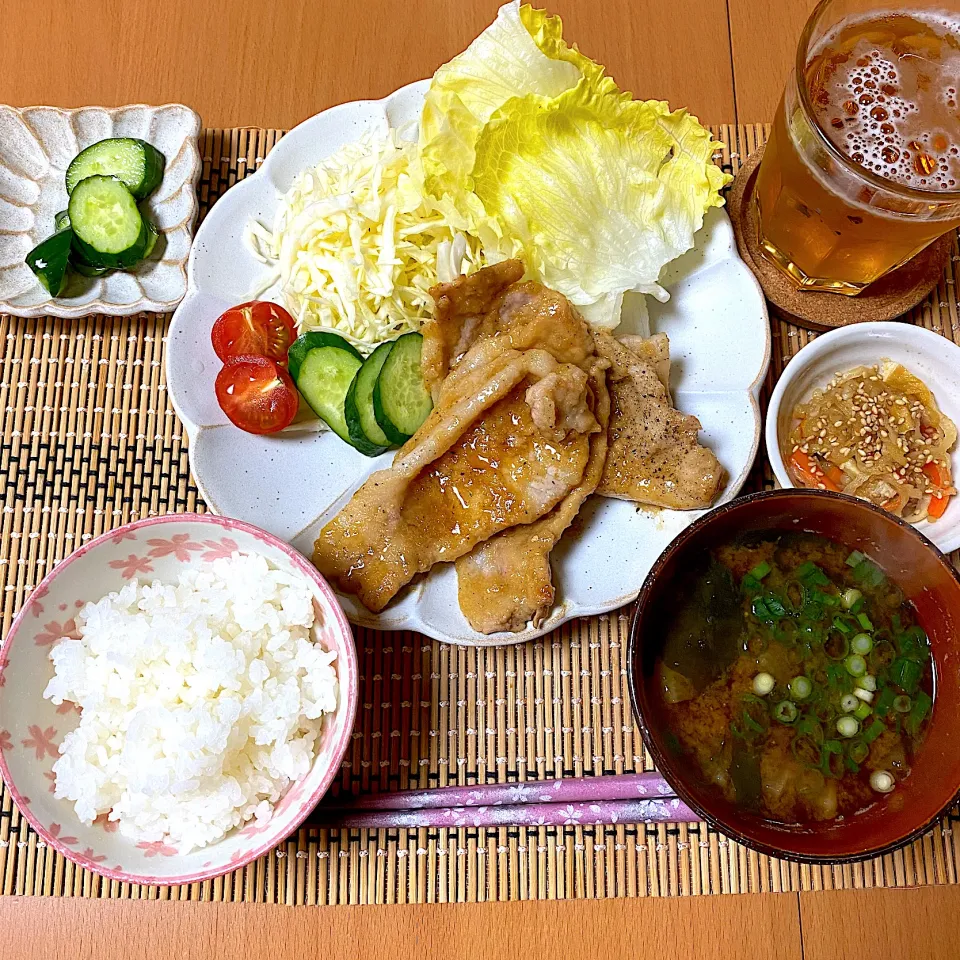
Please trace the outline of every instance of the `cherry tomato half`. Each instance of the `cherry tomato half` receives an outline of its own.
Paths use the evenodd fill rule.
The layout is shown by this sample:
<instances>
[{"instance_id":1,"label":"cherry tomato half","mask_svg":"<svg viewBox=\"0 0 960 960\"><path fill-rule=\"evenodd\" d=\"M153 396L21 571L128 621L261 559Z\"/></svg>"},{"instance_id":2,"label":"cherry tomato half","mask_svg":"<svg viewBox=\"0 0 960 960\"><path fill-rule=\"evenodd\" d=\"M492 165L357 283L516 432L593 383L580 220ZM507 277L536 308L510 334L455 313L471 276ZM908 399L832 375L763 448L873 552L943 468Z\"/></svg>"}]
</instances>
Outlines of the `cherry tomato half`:
<instances>
[{"instance_id":1,"label":"cherry tomato half","mask_svg":"<svg viewBox=\"0 0 960 960\"><path fill-rule=\"evenodd\" d=\"M230 421L242 430L256 434L269 434L281 430L293 421L299 407L299 394L286 370L274 360L259 356L242 356L229 358L217 376L215 387L219 405Z\"/></svg>"},{"instance_id":2,"label":"cherry tomato half","mask_svg":"<svg viewBox=\"0 0 960 960\"><path fill-rule=\"evenodd\" d=\"M296 337L294 318L282 307L269 301L251 301L231 308L223 313L214 323L211 334L212 344L217 356L224 362L234 356L263 356L286 364L288 347Z\"/></svg>"}]
</instances>

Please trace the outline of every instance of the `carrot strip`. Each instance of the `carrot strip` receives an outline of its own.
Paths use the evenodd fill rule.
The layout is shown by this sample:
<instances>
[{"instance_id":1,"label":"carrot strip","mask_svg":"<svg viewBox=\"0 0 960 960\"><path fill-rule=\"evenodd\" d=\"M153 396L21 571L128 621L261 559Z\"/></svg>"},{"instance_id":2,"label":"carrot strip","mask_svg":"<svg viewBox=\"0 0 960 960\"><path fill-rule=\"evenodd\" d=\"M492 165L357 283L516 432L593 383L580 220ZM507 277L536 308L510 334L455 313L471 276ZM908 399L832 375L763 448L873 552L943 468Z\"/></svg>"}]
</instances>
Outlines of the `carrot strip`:
<instances>
[{"instance_id":1,"label":"carrot strip","mask_svg":"<svg viewBox=\"0 0 960 960\"><path fill-rule=\"evenodd\" d=\"M927 509L928 518L935 519L942 517L947 507L950 497L947 495L933 494Z\"/></svg>"},{"instance_id":2,"label":"carrot strip","mask_svg":"<svg viewBox=\"0 0 960 960\"><path fill-rule=\"evenodd\" d=\"M812 457L801 451L795 451L790 458L790 462L801 482L807 486L816 488L821 486L835 492L840 492L841 488L833 477L834 472L842 481L842 472L836 467L831 465L828 472L820 471Z\"/></svg>"},{"instance_id":3,"label":"carrot strip","mask_svg":"<svg viewBox=\"0 0 960 960\"><path fill-rule=\"evenodd\" d=\"M946 485L939 465L935 462L931 462L924 465L922 469L924 473L936 487L945 487Z\"/></svg>"},{"instance_id":4,"label":"carrot strip","mask_svg":"<svg viewBox=\"0 0 960 960\"><path fill-rule=\"evenodd\" d=\"M947 478L938 463L932 462L924 465L923 471L937 490L932 494L927 510L928 517L932 519L939 519L945 513L950 497L956 492L948 485Z\"/></svg>"},{"instance_id":5,"label":"carrot strip","mask_svg":"<svg viewBox=\"0 0 960 960\"><path fill-rule=\"evenodd\" d=\"M842 470L834 464L829 464L827 468L824 471L826 477L840 489L842 486L844 479L844 475Z\"/></svg>"}]
</instances>

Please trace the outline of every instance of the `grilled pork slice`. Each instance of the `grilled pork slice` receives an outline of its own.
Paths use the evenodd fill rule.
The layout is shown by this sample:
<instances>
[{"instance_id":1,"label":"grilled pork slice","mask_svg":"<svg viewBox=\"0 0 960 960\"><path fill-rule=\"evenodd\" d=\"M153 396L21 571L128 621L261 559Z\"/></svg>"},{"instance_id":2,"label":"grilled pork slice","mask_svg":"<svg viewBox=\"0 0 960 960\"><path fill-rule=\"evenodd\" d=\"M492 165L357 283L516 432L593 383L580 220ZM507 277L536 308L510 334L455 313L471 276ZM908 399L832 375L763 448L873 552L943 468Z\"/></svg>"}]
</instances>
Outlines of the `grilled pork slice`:
<instances>
[{"instance_id":1,"label":"grilled pork slice","mask_svg":"<svg viewBox=\"0 0 960 960\"><path fill-rule=\"evenodd\" d=\"M697 440L701 425L696 417L683 414L674 408L667 387L669 372L669 348L667 338L663 334L647 339L630 337L622 343L607 333L596 331L594 335L598 354L609 361L608 382L611 395L611 407L606 465L597 492L602 495L672 509L693 509L710 507L717 495L723 478L723 469L714 454Z\"/></svg>"}]
</instances>

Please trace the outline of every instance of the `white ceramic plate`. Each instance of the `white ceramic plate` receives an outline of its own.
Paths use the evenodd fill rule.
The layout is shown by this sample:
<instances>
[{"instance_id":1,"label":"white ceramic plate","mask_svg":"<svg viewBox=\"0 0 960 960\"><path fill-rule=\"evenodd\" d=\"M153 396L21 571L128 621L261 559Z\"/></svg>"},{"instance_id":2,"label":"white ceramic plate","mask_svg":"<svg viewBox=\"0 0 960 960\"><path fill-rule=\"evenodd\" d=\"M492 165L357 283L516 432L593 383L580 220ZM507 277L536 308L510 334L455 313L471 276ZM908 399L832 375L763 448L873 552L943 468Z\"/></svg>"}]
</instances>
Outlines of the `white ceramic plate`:
<instances>
[{"instance_id":1,"label":"white ceramic plate","mask_svg":"<svg viewBox=\"0 0 960 960\"><path fill-rule=\"evenodd\" d=\"M112 108L0 107L0 311L23 317L55 316L73 318L96 314L123 316L145 311L168 312L174 309L187 291L186 266L197 210L196 186L202 169L197 143L201 119L192 109L180 104L152 106L138 104ZM27 252L53 232L54 215L68 205L64 177L68 165L83 148L109 137L139 137L158 147L166 159L163 181L144 203L161 237L155 252L132 271L114 271L101 278L84 278L72 273L65 294L52 299L23 261Z\"/></svg>"},{"instance_id":2,"label":"white ceramic plate","mask_svg":"<svg viewBox=\"0 0 960 960\"><path fill-rule=\"evenodd\" d=\"M283 538L309 556L317 532L373 470L389 465L392 453L370 461L329 433L261 437L243 433L229 424L216 403L213 384L220 365L209 342L212 323L223 310L246 299L267 271L242 245L243 227L252 216L271 222L279 199L297 174L386 118L394 126L417 120L428 80L404 87L386 99L339 105L310 119L282 138L255 175L237 184L215 204L198 231L188 266L188 293L173 319L167 351L169 394L189 436L191 467L200 490L212 511L255 523ZM672 387L678 409L697 415L703 425L703 439L715 452L729 475L720 502L731 499L740 490L758 449L761 420L757 396L769 363L770 333L764 298L752 274L738 257L729 220L721 209L709 212L695 248L666 268L662 280L672 295L668 304L650 303L651 328L669 333L673 360ZM611 611L634 599L659 552L700 512L643 512L628 502L592 497L552 556L558 604L539 630L487 636L472 631L459 609L453 565L439 565L378 615L368 612L349 596L340 597L348 616L355 623L380 629L413 629L447 642L471 645L497 645L539 637L571 618Z\"/></svg>"},{"instance_id":3,"label":"white ceramic plate","mask_svg":"<svg viewBox=\"0 0 960 960\"><path fill-rule=\"evenodd\" d=\"M818 337L798 352L788 363L771 397L766 423L766 446L771 465L779 483L784 487L795 486L787 470L781 447L781 438L785 444L791 428L791 413L798 403L808 400L815 389L822 387L836 374L861 365L873 365L886 358L898 362L921 379L931 390L940 409L960 426L960 346L930 330L902 322L875 322L840 328ZM945 552L960 549L960 498L953 498L942 517L933 523L924 520L914 526ZM960 477L960 443L952 450L952 477Z\"/></svg>"}]
</instances>

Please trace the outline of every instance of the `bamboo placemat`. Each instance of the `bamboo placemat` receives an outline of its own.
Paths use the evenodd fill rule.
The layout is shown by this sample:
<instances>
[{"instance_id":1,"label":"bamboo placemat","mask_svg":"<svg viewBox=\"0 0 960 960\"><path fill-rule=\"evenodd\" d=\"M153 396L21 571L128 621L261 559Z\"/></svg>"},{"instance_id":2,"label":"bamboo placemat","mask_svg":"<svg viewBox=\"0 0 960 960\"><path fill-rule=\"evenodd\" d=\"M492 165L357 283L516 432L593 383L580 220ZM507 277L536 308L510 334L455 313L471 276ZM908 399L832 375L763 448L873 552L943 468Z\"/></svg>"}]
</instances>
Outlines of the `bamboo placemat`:
<instances>
[{"instance_id":1,"label":"bamboo placemat","mask_svg":"<svg viewBox=\"0 0 960 960\"><path fill-rule=\"evenodd\" d=\"M0 892L5 894L326 904L457 901L697 894L955 883L960 863L960 813L956 812L905 851L861 864L831 867L801 866L757 855L701 824L632 825L372 831L304 828L270 855L221 879L177 887L147 887L106 881L44 848L5 792L0 795ZM129 319L94 317L80 321L0 317L2 437L0 441L2 630L46 572L82 542L122 523L147 515L205 509L191 480L182 429L167 399L163 358L168 316L143 314ZM336 789L348 792L617 773L651 767L632 719L625 672L627 612L573 622L540 641L498 649L460 649L408 633L356 632L361 668L361 696L356 733ZM282 134L274 129L205 130L202 139L201 217L228 187L254 171ZM958 284L960 256L956 246L942 282L910 319L959 342ZM764 125L715 128L727 145L720 162L730 171L766 138ZM813 334L773 319L773 363L762 400L787 361ZM773 485L769 467L760 457L747 488Z\"/></svg>"}]
</instances>

